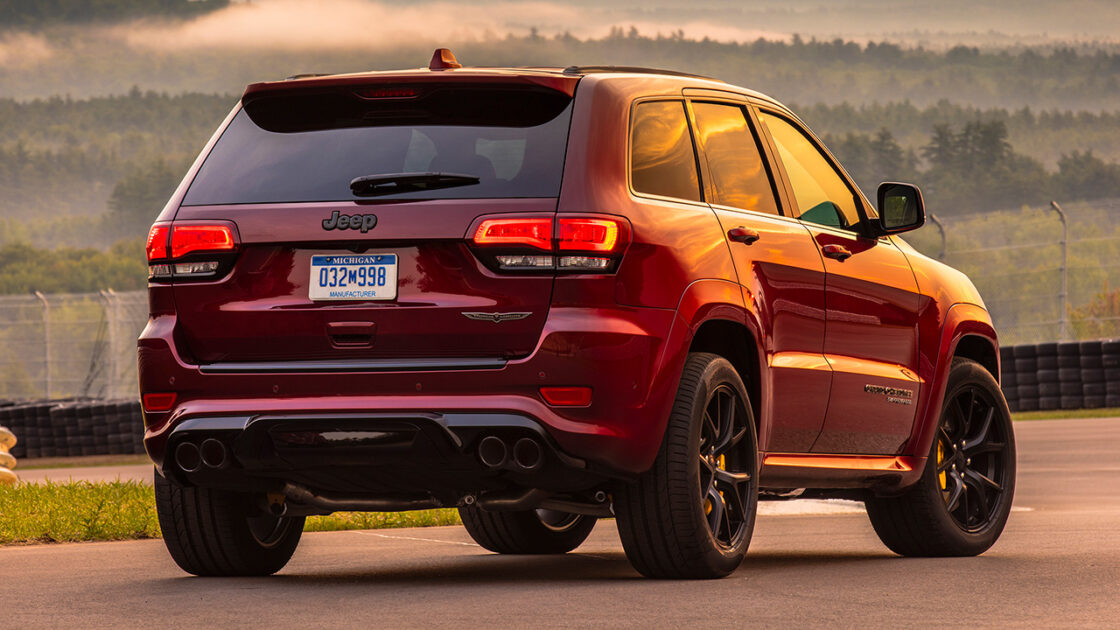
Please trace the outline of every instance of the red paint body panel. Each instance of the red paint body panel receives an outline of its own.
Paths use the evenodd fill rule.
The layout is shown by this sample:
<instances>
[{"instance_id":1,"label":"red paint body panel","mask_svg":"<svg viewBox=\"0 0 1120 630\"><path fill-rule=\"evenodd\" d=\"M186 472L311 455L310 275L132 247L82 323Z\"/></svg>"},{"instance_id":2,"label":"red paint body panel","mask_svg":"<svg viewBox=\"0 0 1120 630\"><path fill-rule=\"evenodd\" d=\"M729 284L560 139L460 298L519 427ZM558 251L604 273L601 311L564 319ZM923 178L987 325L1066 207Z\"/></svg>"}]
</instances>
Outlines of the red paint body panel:
<instances>
[{"instance_id":1,"label":"red paint body panel","mask_svg":"<svg viewBox=\"0 0 1120 630\"><path fill-rule=\"evenodd\" d=\"M223 220L235 224L239 239L238 259L223 277L203 282L149 285L151 320L139 340L140 391L177 393L171 412L147 414L146 446L158 466L163 466L169 433L192 418L320 413L385 413L510 412L537 423L561 450L607 477L636 475L648 469L656 457L691 343L706 321L737 326L755 346L756 378L760 448L768 453L761 478L769 487L870 488L890 492L915 482L929 450L951 359L963 336L979 336L996 348L995 332L975 290L964 276L919 254L897 238L871 240L809 226L795 219L635 194L628 176L630 114L635 99L705 97L781 106L752 92L704 79L623 73L563 74L557 70L425 70L302 79L248 86L246 100L300 91L348 90L362 86L441 82L548 88L574 96L562 184L557 198L529 199L362 200L342 202L179 207L191 181L240 104L215 134L159 217L160 221ZM492 270L469 243L470 230L486 215L546 215L606 214L628 221L629 241L615 270L593 274L509 274ZM316 303L308 300L309 260L312 253L392 252L400 256L398 298L390 301ZM227 362L418 358L449 360L447 366L413 370L208 374L206 365ZM318 224L333 212L377 214L377 226L369 233L323 231ZM540 387L591 387L592 399L587 407L550 407L540 398ZM912 405L893 405L863 390L866 384L913 389ZM525 318L500 323L465 319L462 311L529 312ZM727 241L726 232L735 227L751 228L762 236L752 245ZM820 246L842 243L855 254L843 263L821 256ZM474 357L506 361L484 369L456 369L454 360ZM357 348L331 336L351 338L369 333L370 343Z\"/></svg>"}]
</instances>

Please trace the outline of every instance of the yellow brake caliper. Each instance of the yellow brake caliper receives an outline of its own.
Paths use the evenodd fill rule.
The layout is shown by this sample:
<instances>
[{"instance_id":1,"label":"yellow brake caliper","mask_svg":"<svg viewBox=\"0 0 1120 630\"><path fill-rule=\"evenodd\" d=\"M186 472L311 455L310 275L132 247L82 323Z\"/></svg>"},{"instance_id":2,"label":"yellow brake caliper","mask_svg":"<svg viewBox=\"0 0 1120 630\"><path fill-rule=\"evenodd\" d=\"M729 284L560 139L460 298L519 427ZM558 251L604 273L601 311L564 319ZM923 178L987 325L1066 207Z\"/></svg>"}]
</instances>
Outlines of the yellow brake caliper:
<instances>
[{"instance_id":1,"label":"yellow brake caliper","mask_svg":"<svg viewBox=\"0 0 1120 630\"><path fill-rule=\"evenodd\" d=\"M710 514L713 508L713 505L710 498L705 498L705 504L704 502L705 511L705 515ZM717 468L721 470L725 470L726 460L726 455L720 455L717 464Z\"/></svg>"},{"instance_id":2,"label":"yellow brake caliper","mask_svg":"<svg viewBox=\"0 0 1120 630\"><path fill-rule=\"evenodd\" d=\"M939 439L937 442L937 465L939 470L944 461L944 448L942 443ZM941 490L946 491L947 489L947 473L943 470L939 473L938 477Z\"/></svg>"}]
</instances>

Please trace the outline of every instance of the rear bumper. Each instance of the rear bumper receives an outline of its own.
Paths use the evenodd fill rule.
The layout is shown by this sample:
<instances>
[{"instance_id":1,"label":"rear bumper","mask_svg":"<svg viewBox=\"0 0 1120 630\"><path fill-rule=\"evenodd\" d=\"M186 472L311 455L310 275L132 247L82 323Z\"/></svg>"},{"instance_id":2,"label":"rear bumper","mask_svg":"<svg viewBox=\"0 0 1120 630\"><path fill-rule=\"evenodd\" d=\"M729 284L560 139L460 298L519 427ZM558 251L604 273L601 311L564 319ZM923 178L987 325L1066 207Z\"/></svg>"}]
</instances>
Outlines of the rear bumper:
<instances>
[{"instance_id":1,"label":"rear bumper","mask_svg":"<svg viewBox=\"0 0 1120 630\"><path fill-rule=\"evenodd\" d=\"M657 453L687 347L682 338L673 342L675 313L669 310L632 308L604 309L552 308L538 347L526 358L504 362L435 360L404 366L375 361L330 367L324 362L198 365L186 359L190 350L176 344L175 315L154 315L138 341L140 392L176 392L176 406L166 413L145 413L145 446L156 465L167 475L172 443L193 432L222 432L240 463L220 477L229 484L239 475L296 479L297 473L335 465L337 453L319 461L296 453L247 456L249 449L270 443L270 429L280 424L292 427L343 425L373 431L407 424L420 439L399 458L383 451L364 454L368 461L349 461L350 468L375 467L386 480L407 469L454 473L479 484L496 475L512 486L527 484L512 471L494 471L481 467L469 441L478 438L478 426L498 432L528 432L539 436L549 454L551 478L542 472L532 483L554 485L565 476L576 486L591 478L630 477L647 469ZM551 385L589 386L593 389L592 404L584 408L550 407L539 397L539 387ZM202 483L217 483L219 478L208 473L193 480ZM440 475L432 473L430 485L439 485Z\"/></svg>"}]
</instances>

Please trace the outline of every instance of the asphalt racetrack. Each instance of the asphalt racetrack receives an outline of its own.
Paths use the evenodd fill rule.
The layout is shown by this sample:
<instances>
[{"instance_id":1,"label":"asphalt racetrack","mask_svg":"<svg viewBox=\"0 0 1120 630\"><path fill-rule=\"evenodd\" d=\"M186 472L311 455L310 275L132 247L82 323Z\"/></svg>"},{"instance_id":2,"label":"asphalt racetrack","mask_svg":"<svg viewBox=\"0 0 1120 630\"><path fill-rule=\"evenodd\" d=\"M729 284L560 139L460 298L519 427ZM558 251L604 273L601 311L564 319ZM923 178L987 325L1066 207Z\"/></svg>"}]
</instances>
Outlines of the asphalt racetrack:
<instances>
[{"instance_id":1,"label":"asphalt racetrack","mask_svg":"<svg viewBox=\"0 0 1120 630\"><path fill-rule=\"evenodd\" d=\"M881 546L864 515L847 509L800 514L794 509L762 514L745 564L728 579L701 582L657 581L642 578L627 564L612 521L602 521L588 541L574 553L557 557L502 557L482 551L459 527L306 534L290 565L272 578L204 579L185 576L172 563L159 540L0 548L0 603L5 628L449 627L899 627L1117 627L1120 623L1120 419L1019 422L1015 425L1019 444L1019 481L1015 510L1000 542L980 558L903 560Z\"/></svg>"}]
</instances>

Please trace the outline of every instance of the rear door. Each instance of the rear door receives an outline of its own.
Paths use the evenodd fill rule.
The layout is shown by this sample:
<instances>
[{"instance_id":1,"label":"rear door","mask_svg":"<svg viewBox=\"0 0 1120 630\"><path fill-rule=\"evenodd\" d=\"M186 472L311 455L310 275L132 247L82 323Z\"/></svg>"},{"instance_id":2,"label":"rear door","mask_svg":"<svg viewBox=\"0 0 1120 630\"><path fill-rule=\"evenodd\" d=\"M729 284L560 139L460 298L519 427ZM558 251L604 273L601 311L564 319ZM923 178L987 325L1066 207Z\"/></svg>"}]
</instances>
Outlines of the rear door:
<instances>
[{"instance_id":1,"label":"rear door","mask_svg":"<svg viewBox=\"0 0 1120 630\"><path fill-rule=\"evenodd\" d=\"M803 126L776 112L763 111L758 114L776 149L793 205L804 226L810 231L822 256L826 272L827 321L823 351L834 372L826 420L812 451L826 453L896 454L911 433L919 387L917 343L917 323L920 300L916 281L907 259L889 238L866 237L866 223L874 211Z\"/></svg>"},{"instance_id":2,"label":"rear door","mask_svg":"<svg viewBox=\"0 0 1120 630\"><path fill-rule=\"evenodd\" d=\"M768 336L762 340L769 369L769 385L762 411L771 415L763 421L762 449L769 452L808 452L820 432L824 420L831 383L831 369L823 354L825 330L825 269L808 229L794 218L782 216L772 178L750 120L750 111L745 102L707 101L693 99L691 107L706 168L708 197L726 235L746 303L753 305Z\"/></svg>"},{"instance_id":3,"label":"rear door","mask_svg":"<svg viewBox=\"0 0 1120 630\"><path fill-rule=\"evenodd\" d=\"M530 354L538 341L549 307L553 277L548 269L527 273L501 273L492 257L475 255L469 239L485 217L512 215L551 218L555 213L571 111L571 94L538 86L430 84L363 90L352 87L287 92L246 100L200 168L176 215L175 226L218 221L233 222L238 240L236 260L212 278L174 280L180 337L199 363L427 358L507 358ZM350 187L352 180L368 176L388 177L383 185ZM392 178L403 173L420 174L420 179Z\"/></svg>"}]
</instances>

